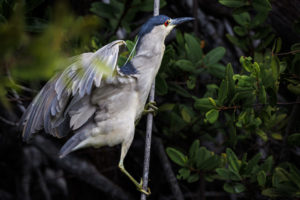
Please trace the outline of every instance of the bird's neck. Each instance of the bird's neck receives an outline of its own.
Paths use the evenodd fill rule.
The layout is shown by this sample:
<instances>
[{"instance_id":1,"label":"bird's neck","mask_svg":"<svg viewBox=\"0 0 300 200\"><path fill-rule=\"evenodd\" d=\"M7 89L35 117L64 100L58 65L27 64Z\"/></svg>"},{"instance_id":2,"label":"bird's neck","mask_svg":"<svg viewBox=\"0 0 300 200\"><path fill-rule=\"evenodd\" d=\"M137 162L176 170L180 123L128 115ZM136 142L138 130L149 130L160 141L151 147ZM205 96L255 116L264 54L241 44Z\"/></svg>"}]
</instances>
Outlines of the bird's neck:
<instances>
[{"instance_id":1,"label":"bird's neck","mask_svg":"<svg viewBox=\"0 0 300 200\"><path fill-rule=\"evenodd\" d=\"M151 86L160 67L165 48L164 42L164 38L159 38L161 39L156 38L155 42L149 42L153 38L147 38L146 36L140 40L137 49L136 54L131 61L132 65L137 70L137 74L134 75L137 77L137 86L136 88L139 95L139 106L137 116L139 116L144 108L145 103L149 94Z\"/></svg>"},{"instance_id":2,"label":"bird's neck","mask_svg":"<svg viewBox=\"0 0 300 200\"><path fill-rule=\"evenodd\" d=\"M165 47L164 43L165 37L161 36L162 35L155 33L157 34L149 34L139 39L137 46L136 53L132 60L133 65L141 75L146 74L153 79L158 71L161 63L162 58L164 53Z\"/></svg>"}]
</instances>

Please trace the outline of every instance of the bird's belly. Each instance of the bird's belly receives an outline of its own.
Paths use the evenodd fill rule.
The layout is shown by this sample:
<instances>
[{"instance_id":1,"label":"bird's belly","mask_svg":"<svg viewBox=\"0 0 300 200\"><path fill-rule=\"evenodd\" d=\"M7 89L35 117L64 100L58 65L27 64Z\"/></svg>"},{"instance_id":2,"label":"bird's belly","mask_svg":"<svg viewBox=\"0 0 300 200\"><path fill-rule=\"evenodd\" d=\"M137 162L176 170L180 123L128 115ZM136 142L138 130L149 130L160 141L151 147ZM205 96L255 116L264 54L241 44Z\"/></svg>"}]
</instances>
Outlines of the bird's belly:
<instances>
[{"instance_id":1,"label":"bird's belly","mask_svg":"<svg viewBox=\"0 0 300 200\"><path fill-rule=\"evenodd\" d=\"M114 146L123 143L127 138L131 137L131 134L134 134L134 125L133 120L123 115L122 116L118 116L118 117L103 121L97 124L97 127L93 130L92 134L92 138L94 142L94 147L109 146Z\"/></svg>"},{"instance_id":2,"label":"bird's belly","mask_svg":"<svg viewBox=\"0 0 300 200\"><path fill-rule=\"evenodd\" d=\"M99 103L103 108L99 110L96 114L94 119L96 123L96 127L92 130L90 139L89 140L90 146L96 147L107 146L114 146L119 144L133 137L134 133L134 125L138 100L138 94L134 91L124 93L118 93L114 96L112 96L105 101Z\"/></svg>"}]
</instances>

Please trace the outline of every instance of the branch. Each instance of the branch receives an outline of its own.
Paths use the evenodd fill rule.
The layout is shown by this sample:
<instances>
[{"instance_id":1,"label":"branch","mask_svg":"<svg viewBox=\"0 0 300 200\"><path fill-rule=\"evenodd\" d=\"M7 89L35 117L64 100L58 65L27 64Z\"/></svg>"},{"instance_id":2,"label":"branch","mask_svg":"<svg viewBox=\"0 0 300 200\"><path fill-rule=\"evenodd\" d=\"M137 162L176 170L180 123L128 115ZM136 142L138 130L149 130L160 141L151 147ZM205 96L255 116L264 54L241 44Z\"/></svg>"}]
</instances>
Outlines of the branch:
<instances>
[{"instance_id":1,"label":"branch","mask_svg":"<svg viewBox=\"0 0 300 200\"><path fill-rule=\"evenodd\" d=\"M114 199L125 200L133 199L120 188L105 177L101 174L98 171L94 166L87 162L71 155L69 155L65 158L61 159L58 156L58 149L52 143L41 136L36 136L33 141L33 144L45 154L48 158L54 162L62 169L67 173L71 173L79 179L111 196L113 200Z\"/></svg>"},{"instance_id":2,"label":"branch","mask_svg":"<svg viewBox=\"0 0 300 200\"><path fill-rule=\"evenodd\" d=\"M162 142L160 138L156 137L154 137L153 143L155 148L154 148L157 155L158 156L163 169L163 172L166 177L167 182L168 182L172 192L175 200L184 200L184 197L178 184L177 178L176 177L172 169L171 165L167 156Z\"/></svg>"},{"instance_id":3,"label":"branch","mask_svg":"<svg viewBox=\"0 0 300 200\"><path fill-rule=\"evenodd\" d=\"M11 121L4 118L5 117L0 116L0 120L5 123L12 126L18 126L18 123L16 122Z\"/></svg>"},{"instance_id":4,"label":"branch","mask_svg":"<svg viewBox=\"0 0 300 200\"><path fill-rule=\"evenodd\" d=\"M149 113L147 117L146 140L145 143L144 164L143 173L143 188L146 192L148 189L148 182L149 174L150 156L151 144L152 130L153 118L153 114L151 113ZM154 101L155 91L155 78L154 81L152 84L152 85L149 98L149 102L153 102ZM160 1L158 0L154 0L154 10L153 15L155 16L159 15L159 9ZM141 195L141 200L146 200L146 196L143 192Z\"/></svg>"}]
</instances>

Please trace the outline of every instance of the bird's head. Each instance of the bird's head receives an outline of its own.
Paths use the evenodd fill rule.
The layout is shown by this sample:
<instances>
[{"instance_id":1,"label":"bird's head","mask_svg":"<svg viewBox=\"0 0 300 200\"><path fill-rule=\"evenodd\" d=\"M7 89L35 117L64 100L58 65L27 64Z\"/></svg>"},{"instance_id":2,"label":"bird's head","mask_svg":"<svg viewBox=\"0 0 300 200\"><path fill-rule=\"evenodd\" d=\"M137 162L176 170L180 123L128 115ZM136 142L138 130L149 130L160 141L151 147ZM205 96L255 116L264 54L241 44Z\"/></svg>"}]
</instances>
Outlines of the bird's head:
<instances>
[{"instance_id":1,"label":"bird's head","mask_svg":"<svg viewBox=\"0 0 300 200\"><path fill-rule=\"evenodd\" d=\"M172 19L170 17L163 15L159 15L151 18L143 25L138 35L139 37L140 38L141 38L148 34L155 33L153 34L158 34L165 38L171 31L172 29L181 24L188 21L194 20L194 18L188 17L184 17Z\"/></svg>"}]
</instances>

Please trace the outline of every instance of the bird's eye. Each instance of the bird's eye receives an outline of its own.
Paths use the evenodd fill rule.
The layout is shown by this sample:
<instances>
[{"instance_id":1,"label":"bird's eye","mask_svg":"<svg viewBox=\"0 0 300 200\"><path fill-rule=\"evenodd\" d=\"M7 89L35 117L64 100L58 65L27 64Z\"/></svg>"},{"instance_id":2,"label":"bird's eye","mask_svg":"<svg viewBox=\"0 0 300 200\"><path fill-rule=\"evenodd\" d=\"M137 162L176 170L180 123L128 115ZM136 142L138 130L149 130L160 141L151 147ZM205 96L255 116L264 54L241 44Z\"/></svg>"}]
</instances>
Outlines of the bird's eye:
<instances>
[{"instance_id":1,"label":"bird's eye","mask_svg":"<svg viewBox=\"0 0 300 200\"><path fill-rule=\"evenodd\" d=\"M166 20L164 23L165 27L167 27L169 25L170 21L171 20Z\"/></svg>"}]
</instances>

